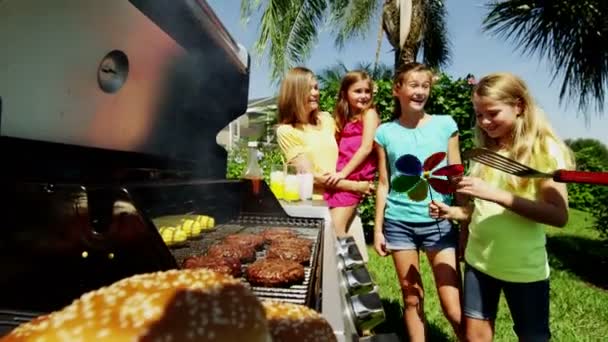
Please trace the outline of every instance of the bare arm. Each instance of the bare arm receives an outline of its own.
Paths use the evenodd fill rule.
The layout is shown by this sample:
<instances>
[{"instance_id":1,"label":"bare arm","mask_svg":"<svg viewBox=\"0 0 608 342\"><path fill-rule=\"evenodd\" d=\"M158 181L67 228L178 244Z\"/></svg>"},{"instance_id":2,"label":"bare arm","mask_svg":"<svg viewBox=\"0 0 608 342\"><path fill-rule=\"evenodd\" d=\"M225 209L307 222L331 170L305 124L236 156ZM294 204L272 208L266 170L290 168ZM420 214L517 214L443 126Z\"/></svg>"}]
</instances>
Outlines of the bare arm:
<instances>
[{"instance_id":1,"label":"bare arm","mask_svg":"<svg viewBox=\"0 0 608 342\"><path fill-rule=\"evenodd\" d=\"M378 183L376 193L375 219L374 230L374 245L375 249L379 255L383 256L388 255L384 249L384 238L383 233L384 217L384 213L386 205L386 202L389 190L389 183L386 159L386 153L383 147L378 144L375 144L375 148L378 158Z\"/></svg>"},{"instance_id":2,"label":"bare arm","mask_svg":"<svg viewBox=\"0 0 608 342\"><path fill-rule=\"evenodd\" d=\"M309 172L313 174L314 182L316 185L320 185L327 188L327 181L331 174L321 174L313 172L312 164L304 155L300 154L291 160L290 163L295 166L298 172ZM368 182L355 181L342 179L333 186L333 188L340 190L364 193L368 193L370 186Z\"/></svg>"},{"instance_id":3,"label":"bare arm","mask_svg":"<svg viewBox=\"0 0 608 342\"><path fill-rule=\"evenodd\" d=\"M537 222L558 227L564 227L568 220L568 199L566 185L562 183L558 183L550 179L541 181L538 198L534 200L527 199L505 190L496 188L489 185L480 179L471 177L463 177L458 186L458 192L490 201L494 202L524 217Z\"/></svg>"},{"instance_id":4,"label":"bare arm","mask_svg":"<svg viewBox=\"0 0 608 342\"><path fill-rule=\"evenodd\" d=\"M362 143L349 162L344 167L340 172L345 176L351 174L369 155L373 151L374 145L374 138L376 130L380 122L378 115L375 110L367 110L362 117L363 125Z\"/></svg>"},{"instance_id":5,"label":"bare arm","mask_svg":"<svg viewBox=\"0 0 608 342\"><path fill-rule=\"evenodd\" d=\"M377 144L375 146L378 157L378 184L376 192L375 224L375 232L382 232L382 228L384 223L384 212L386 204L386 200L388 195L389 189L388 171L386 165L386 154L383 147Z\"/></svg>"},{"instance_id":6,"label":"bare arm","mask_svg":"<svg viewBox=\"0 0 608 342\"><path fill-rule=\"evenodd\" d=\"M463 206L449 206L444 203L433 201L429 206L429 213L432 218L436 218L452 220L466 222L470 221L472 212L474 208L472 204L468 204Z\"/></svg>"},{"instance_id":7,"label":"bare arm","mask_svg":"<svg viewBox=\"0 0 608 342\"><path fill-rule=\"evenodd\" d=\"M462 162L460 151L459 142L459 136L457 131L448 139L448 146L447 157L449 165L457 164L461 164ZM468 197L458 193L454 193L454 205L462 205L468 203ZM451 181L455 181L458 179L451 179Z\"/></svg>"},{"instance_id":8,"label":"bare arm","mask_svg":"<svg viewBox=\"0 0 608 342\"><path fill-rule=\"evenodd\" d=\"M552 180L545 180L541 182L540 191L540 197L536 200L530 200L513 194L507 191L501 191L497 193L495 202L526 218L545 224L551 225L557 227L564 227L568 221L568 198L566 185L562 183L558 183Z\"/></svg>"},{"instance_id":9,"label":"bare arm","mask_svg":"<svg viewBox=\"0 0 608 342\"><path fill-rule=\"evenodd\" d=\"M449 138L448 143L448 148L447 155L448 163L449 165L456 164L460 164L462 163L461 159L459 143L459 137L458 132L456 132Z\"/></svg>"}]
</instances>

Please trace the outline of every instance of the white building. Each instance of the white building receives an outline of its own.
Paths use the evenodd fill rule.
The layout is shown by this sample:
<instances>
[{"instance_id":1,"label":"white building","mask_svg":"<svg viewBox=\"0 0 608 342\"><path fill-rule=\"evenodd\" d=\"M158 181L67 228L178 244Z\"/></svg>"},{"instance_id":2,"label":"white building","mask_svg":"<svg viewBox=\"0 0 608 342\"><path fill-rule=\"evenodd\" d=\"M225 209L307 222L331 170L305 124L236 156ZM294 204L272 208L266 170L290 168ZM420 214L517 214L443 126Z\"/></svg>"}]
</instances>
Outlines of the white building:
<instances>
[{"instance_id":1,"label":"white building","mask_svg":"<svg viewBox=\"0 0 608 342\"><path fill-rule=\"evenodd\" d=\"M218 133L216 140L219 145L223 146L229 151L235 143L242 139L253 138L257 138L264 134L266 123L272 121L276 115L277 101L277 97L268 97L249 100L247 111L242 115L231 123ZM270 136L265 139L271 139Z\"/></svg>"}]
</instances>

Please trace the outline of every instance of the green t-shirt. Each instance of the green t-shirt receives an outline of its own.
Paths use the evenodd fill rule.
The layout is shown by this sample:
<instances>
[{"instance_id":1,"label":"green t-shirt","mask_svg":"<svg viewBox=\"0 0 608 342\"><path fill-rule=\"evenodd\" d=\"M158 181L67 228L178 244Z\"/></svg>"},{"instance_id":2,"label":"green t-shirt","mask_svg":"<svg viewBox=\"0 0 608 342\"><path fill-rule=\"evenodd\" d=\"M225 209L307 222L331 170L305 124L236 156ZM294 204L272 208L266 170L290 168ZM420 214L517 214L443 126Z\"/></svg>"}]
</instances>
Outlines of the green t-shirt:
<instances>
[{"instance_id":1,"label":"green t-shirt","mask_svg":"<svg viewBox=\"0 0 608 342\"><path fill-rule=\"evenodd\" d=\"M474 268L497 279L512 282L532 282L547 279L550 273L546 249L545 225L531 220L517 214L495 203L478 199L474 199L475 206L469 227L469 237L465 253L465 261ZM543 171L551 171L565 167L564 153L556 143L549 143L549 154L543 164ZM499 171L492 170L486 174L485 181L507 190L505 174ZM529 187L515 194L533 200L538 196L540 180L532 180Z\"/></svg>"}]
</instances>

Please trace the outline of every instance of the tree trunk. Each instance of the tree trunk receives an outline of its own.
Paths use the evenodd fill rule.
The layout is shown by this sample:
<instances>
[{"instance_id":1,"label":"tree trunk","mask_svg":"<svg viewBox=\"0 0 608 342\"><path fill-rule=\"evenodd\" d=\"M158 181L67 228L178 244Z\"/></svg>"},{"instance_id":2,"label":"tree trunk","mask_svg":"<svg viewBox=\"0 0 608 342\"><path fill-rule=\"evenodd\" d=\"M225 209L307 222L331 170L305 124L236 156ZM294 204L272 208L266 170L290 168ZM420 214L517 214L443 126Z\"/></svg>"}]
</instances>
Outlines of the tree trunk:
<instances>
[{"instance_id":1,"label":"tree trunk","mask_svg":"<svg viewBox=\"0 0 608 342\"><path fill-rule=\"evenodd\" d=\"M396 71L403 65L408 63L415 62L418 52L418 46L414 45L415 46L408 46L406 43L402 50L395 50L395 56L394 67Z\"/></svg>"},{"instance_id":2,"label":"tree trunk","mask_svg":"<svg viewBox=\"0 0 608 342\"><path fill-rule=\"evenodd\" d=\"M381 17L380 21L380 25L378 30L377 43L377 48L376 48L374 64L373 68L373 72L376 73L379 64L381 48L382 44L383 32L383 20Z\"/></svg>"},{"instance_id":3,"label":"tree trunk","mask_svg":"<svg viewBox=\"0 0 608 342\"><path fill-rule=\"evenodd\" d=\"M417 56L424 33L423 31L426 14L424 10L425 6L425 1L431 0L412 0L412 16L411 25L408 36L403 47L399 48L399 10L395 0L386 0L384 5L382 18L383 22L383 27L389 41L393 47L395 52L395 71L404 64L416 61Z\"/></svg>"}]
</instances>

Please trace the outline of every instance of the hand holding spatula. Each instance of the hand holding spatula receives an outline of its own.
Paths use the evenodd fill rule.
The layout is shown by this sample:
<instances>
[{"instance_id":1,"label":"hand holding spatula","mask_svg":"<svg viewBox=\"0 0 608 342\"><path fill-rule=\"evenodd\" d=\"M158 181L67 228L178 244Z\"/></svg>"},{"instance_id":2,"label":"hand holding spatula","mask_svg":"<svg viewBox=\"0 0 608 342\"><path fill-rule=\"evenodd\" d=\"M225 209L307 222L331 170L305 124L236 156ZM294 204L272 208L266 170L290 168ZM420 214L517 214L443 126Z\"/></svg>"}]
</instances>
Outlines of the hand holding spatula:
<instances>
[{"instance_id":1,"label":"hand holding spatula","mask_svg":"<svg viewBox=\"0 0 608 342\"><path fill-rule=\"evenodd\" d=\"M483 148L474 148L463 153L463 159L469 159L486 165L496 169L519 177L532 178L552 178L554 181L564 183L579 183L601 185L608 185L608 172L598 172L576 171L564 170L560 169L550 173L541 172L490 150Z\"/></svg>"}]
</instances>

